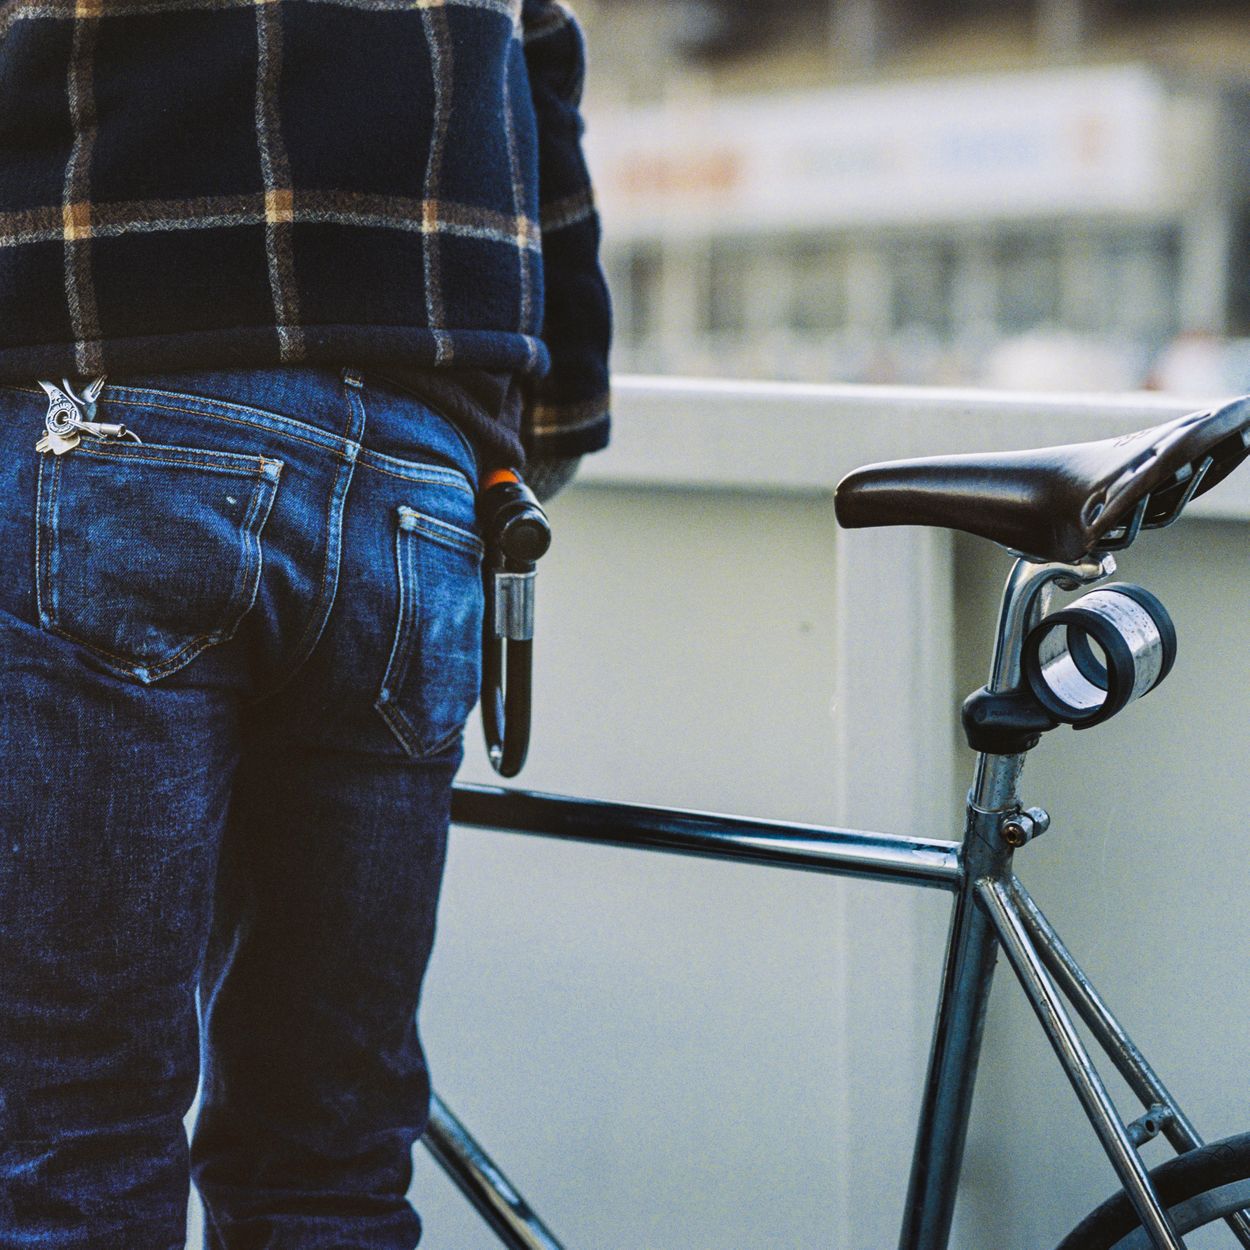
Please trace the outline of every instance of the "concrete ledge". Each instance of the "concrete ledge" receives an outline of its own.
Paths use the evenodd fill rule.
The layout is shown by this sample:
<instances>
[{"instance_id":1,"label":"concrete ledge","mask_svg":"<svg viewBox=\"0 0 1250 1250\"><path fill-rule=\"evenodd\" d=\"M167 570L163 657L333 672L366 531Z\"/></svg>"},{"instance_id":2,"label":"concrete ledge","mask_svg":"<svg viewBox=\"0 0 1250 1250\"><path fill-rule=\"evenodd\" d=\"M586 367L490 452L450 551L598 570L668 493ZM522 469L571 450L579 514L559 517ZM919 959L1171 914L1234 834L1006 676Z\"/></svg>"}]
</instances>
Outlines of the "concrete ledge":
<instances>
[{"instance_id":1,"label":"concrete ledge","mask_svg":"<svg viewBox=\"0 0 1250 1250\"><path fill-rule=\"evenodd\" d=\"M636 376L614 378L614 434L610 449L585 459L577 481L588 486L648 486L813 494L829 493L845 473L868 462L924 455L1024 448L1100 439L1159 423L1220 401L1143 393L1111 394L1024 393L904 387L798 384ZM1250 521L1250 473L1236 474L1191 507L1194 516Z\"/></svg>"}]
</instances>

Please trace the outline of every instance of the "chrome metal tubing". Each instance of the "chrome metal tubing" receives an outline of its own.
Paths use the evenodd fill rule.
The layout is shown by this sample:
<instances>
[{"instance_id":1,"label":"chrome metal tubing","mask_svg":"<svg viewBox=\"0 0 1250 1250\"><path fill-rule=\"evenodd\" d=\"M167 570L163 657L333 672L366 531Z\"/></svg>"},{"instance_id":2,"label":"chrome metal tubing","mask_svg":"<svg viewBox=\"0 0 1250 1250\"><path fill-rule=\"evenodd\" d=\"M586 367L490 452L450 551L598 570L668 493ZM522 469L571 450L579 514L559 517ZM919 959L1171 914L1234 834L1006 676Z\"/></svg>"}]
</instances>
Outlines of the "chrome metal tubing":
<instances>
[{"instance_id":1,"label":"chrome metal tubing","mask_svg":"<svg viewBox=\"0 0 1250 1250\"><path fill-rule=\"evenodd\" d=\"M1066 589L1097 582L1114 573L1116 565L1113 557L1107 554L1089 557L1079 565L1059 563L1035 563L1023 558L1017 560L1009 574L1004 592L989 687L992 691L1001 692L1016 688L1021 682L1020 658L1024 637L1043 615L1049 602L1049 590L1055 583Z\"/></svg>"},{"instance_id":2,"label":"chrome metal tubing","mask_svg":"<svg viewBox=\"0 0 1250 1250\"><path fill-rule=\"evenodd\" d=\"M1202 1139L1143 1055L1102 999L1058 935L1018 879L1013 876L1007 883L1010 896L1043 962L1065 996L1073 1006L1144 1107L1161 1104L1171 1112L1173 1118L1162 1130L1179 1154L1202 1146Z\"/></svg>"},{"instance_id":3,"label":"chrome metal tubing","mask_svg":"<svg viewBox=\"0 0 1250 1250\"><path fill-rule=\"evenodd\" d=\"M614 803L462 783L453 790L452 820L459 824L595 844L684 854L950 889L957 889L961 875L958 843L818 826L781 823L697 812Z\"/></svg>"},{"instance_id":4,"label":"chrome metal tubing","mask_svg":"<svg viewBox=\"0 0 1250 1250\"><path fill-rule=\"evenodd\" d=\"M1182 1154L1203 1146L1203 1139L1139 1049L1111 1011L1035 902L1017 878L1011 876L1007 885L1012 900L1043 963L1133 1092L1147 1110L1159 1106L1169 1113L1162 1126L1162 1133L1177 1152ZM1250 1216L1242 1212L1227 1218L1226 1222L1242 1246L1250 1249Z\"/></svg>"},{"instance_id":5,"label":"chrome metal tubing","mask_svg":"<svg viewBox=\"0 0 1250 1250\"><path fill-rule=\"evenodd\" d=\"M1021 656L1025 637L1046 612L1054 586L1070 589L1099 582L1114 573L1116 565L1112 555L1104 554L1075 565L1056 563L1034 563L1019 557L1009 573L1002 596L995 646L987 688L993 693L1006 693L1019 687L1022 681ZM1018 802L1017 785L1025 756L999 756L982 754L978 757L971 797L973 806L986 811L1008 811Z\"/></svg>"},{"instance_id":6,"label":"chrome metal tubing","mask_svg":"<svg viewBox=\"0 0 1250 1250\"><path fill-rule=\"evenodd\" d=\"M423 1141L433 1157L509 1250L562 1250L562 1246L532 1211L513 1186L436 1094L432 1094L429 1121Z\"/></svg>"},{"instance_id":7,"label":"chrome metal tubing","mask_svg":"<svg viewBox=\"0 0 1250 1250\"><path fill-rule=\"evenodd\" d=\"M977 880L974 889L1081 1103L1156 1250L1185 1250L1167 1215L1123 1123L1064 1006L1059 989L1050 976L1012 899L1010 888L1003 877L988 877Z\"/></svg>"},{"instance_id":8,"label":"chrome metal tubing","mask_svg":"<svg viewBox=\"0 0 1250 1250\"><path fill-rule=\"evenodd\" d=\"M997 948L996 934L983 911L976 904L969 874L955 901L912 1164L899 1244L900 1250L944 1250L948 1243L966 1137ZM1000 815L969 808L965 847L971 857L970 869L979 865L987 854L993 862L1010 853L999 836ZM1014 757L1000 757L1014 775Z\"/></svg>"}]
</instances>

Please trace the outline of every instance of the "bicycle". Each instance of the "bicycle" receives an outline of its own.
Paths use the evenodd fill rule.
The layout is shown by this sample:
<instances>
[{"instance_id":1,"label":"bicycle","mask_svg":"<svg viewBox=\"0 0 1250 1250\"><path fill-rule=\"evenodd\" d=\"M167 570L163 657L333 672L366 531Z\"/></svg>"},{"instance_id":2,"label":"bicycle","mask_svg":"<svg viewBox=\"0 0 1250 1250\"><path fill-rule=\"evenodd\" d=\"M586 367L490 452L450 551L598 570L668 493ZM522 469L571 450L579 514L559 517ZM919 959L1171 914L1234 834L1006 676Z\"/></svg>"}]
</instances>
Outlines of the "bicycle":
<instances>
[{"instance_id":1,"label":"bicycle","mask_svg":"<svg viewBox=\"0 0 1250 1250\"><path fill-rule=\"evenodd\" d=\"M1022 763L1044 734L1064 722L1083 729L1105 722L1167 678L1177 643L1163 604L1139 587L1108 584L1120 552L1147 530L1171 525L1195 497L1213 488L1250 454L1250 397L1114 439L1007 454L950 456L871 465L845 477L835 496L839 523L852 527L922 523L960 530L997 542L1017 556L1002 596L990 680L965 701L961 722L977 757L962 843L580 800L479 786L458 786L452 814L460 824L535 833L578 841L733 859L949 890L955 899L899 1250L944 1250L948 1243L993 970L999 948L1005 953L1124 1188L1077 1225L1058 1250L1184 1250L1191 1232L1220 1230L1227 1245L1250 1247L1250 1133L1207 1145L1014 874L1014 854L1047 830L1046 812L1024 806L1018 790ZM426 1145L507 1245L522 1250L559 1250L560 1244L437 1096ZM1073 1009L1142 1104L1144 1114L1127 1124L1121 1119L1068 1010ZM1162 1134L1179 1157L1148 1171L1137 1150ZM1063 610L1051 611L1053 590L1086 592Z\"/></svg>"}]
</instances>

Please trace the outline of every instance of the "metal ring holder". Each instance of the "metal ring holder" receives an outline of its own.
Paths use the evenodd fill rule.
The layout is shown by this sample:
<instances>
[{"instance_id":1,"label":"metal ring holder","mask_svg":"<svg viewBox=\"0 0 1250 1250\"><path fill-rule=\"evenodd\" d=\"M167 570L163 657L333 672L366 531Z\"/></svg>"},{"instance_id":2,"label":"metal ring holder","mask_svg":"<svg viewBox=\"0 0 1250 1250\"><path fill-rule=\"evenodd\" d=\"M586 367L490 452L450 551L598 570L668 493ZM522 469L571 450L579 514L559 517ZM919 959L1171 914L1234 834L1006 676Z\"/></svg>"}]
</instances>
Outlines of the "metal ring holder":
<instances>
[{"instance_id":1,"label":"metal ring holder","mask_svg":"<svg viewBox=\"0 0 1250 1250\"><path fill-rule=\"evenodd\" d=\"M1170 671L1176 657L1176 633L1170 617L1160 601L1143 588L1128 584L1111 584L1085 594L1067 608L1046 616L1025 638L1022 655L1023 671L1034 696L1056 719L1080 729L1104 722L1160 684Z\"/></svg>"}]
</instances>

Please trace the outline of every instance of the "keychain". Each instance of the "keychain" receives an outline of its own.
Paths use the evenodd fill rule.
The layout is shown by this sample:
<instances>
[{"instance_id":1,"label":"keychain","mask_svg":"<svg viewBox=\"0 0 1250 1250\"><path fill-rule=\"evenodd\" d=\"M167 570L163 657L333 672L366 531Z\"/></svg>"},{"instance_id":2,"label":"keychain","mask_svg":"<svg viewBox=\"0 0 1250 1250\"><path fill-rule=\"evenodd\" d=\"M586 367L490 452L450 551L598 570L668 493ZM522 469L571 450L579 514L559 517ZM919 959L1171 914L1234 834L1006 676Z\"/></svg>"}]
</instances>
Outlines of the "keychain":
<instances>
[{"instance_id":1,"label":"keychain","mask_svg":"<svg viewBox=\"0 0 1250 1250\"><path fill-rule=\"evenodd\" d=\"M90 419L94 416L96 401L105 381L105 375L100 375L88 383L81 396L77 395L67 380L62 378L60 387L41 378L38 383L48 397L48 407L45 417L45 433L36 444L36 451L61 456L77 447L84 432L102 441L129 438L141 444L139 436L123 425L96 422Z\"/></svg>"}]
</instances>

